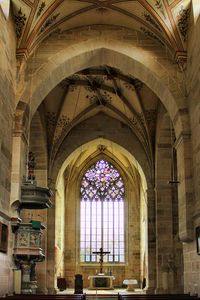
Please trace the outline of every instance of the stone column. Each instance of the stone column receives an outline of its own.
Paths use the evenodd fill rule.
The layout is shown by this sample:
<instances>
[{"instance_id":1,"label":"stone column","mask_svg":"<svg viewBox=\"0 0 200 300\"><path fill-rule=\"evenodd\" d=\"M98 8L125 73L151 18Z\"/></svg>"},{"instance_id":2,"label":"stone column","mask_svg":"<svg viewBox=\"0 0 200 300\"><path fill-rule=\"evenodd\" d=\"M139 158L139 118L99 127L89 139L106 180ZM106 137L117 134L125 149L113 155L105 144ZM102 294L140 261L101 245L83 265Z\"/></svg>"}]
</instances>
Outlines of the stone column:
<instances>
[{"instance_id":1,"label":"stone column","mask_svg":"<svg viewBox=\"0 0 200 300\"><path fill-rule=\"evenodd\" d=\"M10 203L13 210L12 212L12 216L15 217L17 216L17 205L16 201L21 199L21 185L23 178L26 174L26 162L28 142L28 133L27 129L29 121L29 108L27 104L19 100L18 107L15 113L15 126L13 132L12 158L11 189L11 201Z\"/></svg>"},{"instance_id":2,"label":"stone column","mask_svg":"<svg viewBox=\"0 0 200 300\"><path fill-rule=\"evenodd\" d=\"M21 290L22 294L32 294L31 284L30 277L31 269L31 265L29 261L25 262L26 261L20 261L20 265L22 272L22 288Z\"/></svg>"},{"instance_id":3,"label":"stone column","mask_svg":"<svg viewBox=\"0 0 200 300\"><path fill-rule=\"evenodd\" d=\"M156 188L156 258L157 282L156 293L168 293L173 291L174 284L173 283L173 272L172 268L173 256L173 235L172 202L172 193L171 186L167 186L166 182L165 186L161 186ZM169 261L171 264L170 266Z\"/></svg>"},{"instance_id":4,"label":"stone column","mask_svg":"<svg viewBox=\"0 0 200 300\"><path fill-rule=\"evenodd\" d=\"M22 271L22 284L21 293L24 294L36 294L37 284L35 269L36 264L34 261L28 260L26 261L19 261L20 267Z\"/></svg>"},{"instance_id":5,"label":"stone column","mask_svg":"<svg viewBox=\"0 0 200 300\"><path fill-rule=\"evenodd\" d=\"M193 181L192 166L193 164L191 154L191 139L190 134L181 133L176 142L175 147L177 151L177 159L178 181L179 181L178 188L178 194L179 216L179 237L182 242L188 242L194 239L193 226L192 216L193 210L194 201L193 200L194 196Z\"/></svg>"},{"instance_id":6,"label":"stone column","mask_svg":"<svg viewBox=\"0 0 200 300\"><path fill-rule=\"evenodd\" d=\"M27 145L27 141L25 136L23 132L17 132L19 133L14 132L13 141L12 162L11 186L11 208L13 204L13 209L12 216L16 218L16 211L15 202L16 200L20 200L21 196L21 185L23 177L25 174L25 167L26 163L25 158L26 160Z\"/></svg>"},{"instance_id":7,"label":"stone column","mask_svg":"<svg viewBox=\"0 0 200 300\"><path fill-rule=\"evenodd\" d=\"M55 194L54 185L50 185L52 186L50 187L54 194L53 195L51 199L53 205L52 207L48 209L47 222L47 245L46 258L47 264L46 262L47 268L47 272L46 276L47 276L46 280L48 293L52 294L56 293L56 287L55 268L56 264L55 257Z\"/></svg>"},{"instance_id":8,"label":"stone column","mask_svg":"<svg viewBox=\"0 0 200 300\"><path fill-rule=\"evenodd\" d=\"M148 273L147 284L146 293L151 294L153 294L155 290L156 286L156 236L155 215L155 193L153 188L149 188L147 191L147 205L148 225L148 260L148 267L147 265Z\"/></svg>"}]
</instances>

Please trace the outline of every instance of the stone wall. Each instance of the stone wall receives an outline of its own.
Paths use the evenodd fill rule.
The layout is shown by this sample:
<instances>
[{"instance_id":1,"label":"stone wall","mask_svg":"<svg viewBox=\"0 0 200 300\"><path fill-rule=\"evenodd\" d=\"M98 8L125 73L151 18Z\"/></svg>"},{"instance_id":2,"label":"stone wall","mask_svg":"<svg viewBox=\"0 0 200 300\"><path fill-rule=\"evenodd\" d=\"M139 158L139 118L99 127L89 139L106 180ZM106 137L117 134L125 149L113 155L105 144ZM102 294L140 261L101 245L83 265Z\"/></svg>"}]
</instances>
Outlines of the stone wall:
<instances>
[{"instance_id":1,"label":"stone wall","mask_svg":"<svg viewBox=\"0 0 200 300\"><path fill-rule=\"evenodd\" d=\"M10 217L9 212L11 180L11 162L12 140L12 127L13 113L15 102L15 83L16 69L15 50L16 48L15 35L12 23L10 19L6 19L0 7L0 125L0 167L0 221L8 225L9 227L9 240L7 253L0 253L0 296L11 293L13 288L12 251L12 241L13 235L9 223Z\"/></svg>"},{"instance_id":2,"label":"stone wall","mask_svg":"<svg viewBox=\"0 0 200 300\"><path fill-rule=\"evenodd\" d=\"M198 293L200 296L200 271L200 256L197 255L196 247L195 234L195 227L200 225L200 158L200 141L199 137L200 127L200 63L200 16L190 33L188 43L188 49L187 78L187 89L188 103L190 112L190 116L192 137L193 166L194 185L195 197L195 208L193 217L194 225L194 241L184 244L184 284L185 292L189 292L193 294Z\"/></svg>"}]
</instances>

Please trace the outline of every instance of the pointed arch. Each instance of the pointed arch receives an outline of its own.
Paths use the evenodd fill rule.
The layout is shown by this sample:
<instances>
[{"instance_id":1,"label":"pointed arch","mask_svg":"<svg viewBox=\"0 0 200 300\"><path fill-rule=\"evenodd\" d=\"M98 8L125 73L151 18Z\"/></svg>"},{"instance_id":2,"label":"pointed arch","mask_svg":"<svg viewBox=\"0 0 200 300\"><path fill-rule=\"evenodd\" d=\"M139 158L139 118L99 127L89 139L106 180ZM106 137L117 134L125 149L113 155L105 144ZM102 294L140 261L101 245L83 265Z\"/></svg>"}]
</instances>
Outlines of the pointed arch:
<instances>
[{"instance_id":1,"label":"pointed arch","mask_svg":"<svg viewBox=\"0 0 200 300\"><path fill-rule=\"evenodd\" d=\"M19 97L25 101L30 101L32 109L32 115L50 91L61 81L68 76L73 74L79 71L93 66L106 65L117 68L126 74L130 74L145 83L158 97L166 108L171 118L175 124L176 136L179 136L180 132L189 130L189 121L187 107L184 94L184 88L176 76L177 70L177 65L172 65L171 61L167 58L164 52L160 58L151 51L142 48L137 45L130 45L118 40L107 40L102 37L97 39L92 38L61 50L57 54L53 54L43 65L39 67L31 78L27 81L23 92ZM30 95L30 80L32 88L32 95ZM164 64L161 58L165 56Z\"/></svg>"},{"instance_id":2,"label":"pointed arch","mask_svg":"<svg viewBox=\"0 0 200 300\"><path fill-rule=\"evenodd\" d=\"M63 243L66 253L70 253L69 260L62 264L62 258L56 258L56 270L64 275L68 278L68 268L76 268L76 272L81 272L87 282L87 274L88 267L87 263L80 263L79 240L80 222L79 218L80 214L79 206L80 200L80 189L81 179L90 166L102 158L106 160L117 168L124 180L125 188L127 192L125 198L125 210L127 225L125 248L127 249L126 256L128 264L121 264L120 268L129 273L132 267L134 269L136 264L138 266L135 270L138 281L140 277L140 255L137 256L141 238L144 242L141 257L145 254L146 260L148 260L147 239L147 230L143 227L140 238L140 216L143 220L147 215L147 202L146 195L147 183L144 172L139 164L131 153L121 146L106 139L98 138L89 142L83 144L77 148L70 154L65 159L58 175L55 188L56 190L56 199L55 203L56 215L56 240L59 239L58 243L60 243L61 224L64 220L65 225L65 229L63 233ZM109 262L107 267L111 267L113 272L116 274L118 264L109 265ZM98 262L94 263L90 268L98 270ZM98 148L99 145L104 145L106 149L101 152ZM129 235L128 233L133 226L134 228L134 235ZM140 204L143 211L142 216L140 214ZM128 245L135 245L132 250ZM62 271L63 264L66 268ZM146 219L146 227L149 220ZM116 280L120 280L120 275ZM147 261L146 266L147 269Z\"/></svg>"},{"instance_id":3,"label":"pointed arch","mask_svg":"<svg viewBox=\"0 0 200 300\"><path fill-rule=\"evenodd\" d=\"M111 263L125 263L125 214L124 216L125 208L125 191L124 182L118 169L104 158L99 159L86 170L81 178L80 195L80 261L93 263L98 261L97 255L93 254L101 248L104 251L110 252L105 257L104 262Z\"/></svg>"}]
</instances>

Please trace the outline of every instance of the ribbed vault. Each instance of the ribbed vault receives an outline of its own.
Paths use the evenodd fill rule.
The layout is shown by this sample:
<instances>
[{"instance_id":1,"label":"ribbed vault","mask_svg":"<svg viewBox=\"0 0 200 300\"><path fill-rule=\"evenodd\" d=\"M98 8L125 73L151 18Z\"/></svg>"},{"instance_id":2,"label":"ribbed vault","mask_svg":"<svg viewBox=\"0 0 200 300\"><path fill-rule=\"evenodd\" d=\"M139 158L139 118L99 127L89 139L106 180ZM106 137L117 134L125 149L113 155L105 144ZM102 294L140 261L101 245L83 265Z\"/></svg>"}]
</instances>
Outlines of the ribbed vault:
<instances>
[{"instance_id":1,"label":"ribbed vault","mask_svg":"<svg viewBox=\"0 0 200 300\"><path fill-rule=\"evenodd\" d=\"M147 36L152 39L157 41L160 46L166 46L174 55L177 51L183 54L186 49L186 43L188 27L188 23L190 10L190 0L139 0L135 1L125 0L76 0L71 1L57 0L44 1L18 0L12 0L13 5L14 19L16 26L16 33L18 40L18 48L17 52L19 56L24 54L28 56L35 47L45 38L54 32L60 33L66 31L70 32L74 28L80 28L84 26L107 25L114 25L136 30L142 34Z\"/></svg>"},{"instance_id":2,"label":"ribbed vault","mask_svg":"<svg viewBox=\"0 0 200 300\"><path fill-rule=\"evenodd\" d=\"M114 118L126 125L136 135L148 157L152 164L153 156L152 156L154 144L156 118L158 102L156 95L144 84L135 78L124 74L119 70L106 66L86 69L66 78L51 91L42 104L40 108L45 117L48 141L48 147L50 159L54 159L62 143L73 127L85 120L101 112L105 113L112 118Z\"/></svg>"}]
</instances>

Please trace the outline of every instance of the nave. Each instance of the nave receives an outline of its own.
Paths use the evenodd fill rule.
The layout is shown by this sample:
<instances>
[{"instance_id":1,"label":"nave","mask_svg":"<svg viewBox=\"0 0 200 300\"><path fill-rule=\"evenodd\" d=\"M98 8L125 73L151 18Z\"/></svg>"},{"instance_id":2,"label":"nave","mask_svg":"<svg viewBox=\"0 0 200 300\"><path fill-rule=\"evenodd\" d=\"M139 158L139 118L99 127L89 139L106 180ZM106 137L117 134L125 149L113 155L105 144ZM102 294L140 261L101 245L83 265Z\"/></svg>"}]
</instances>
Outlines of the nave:
<instances>
[{"instance_id":1,"label":"nave","mask_svg":"<svg viewBox=\"0 0 200 300\"><path fill-rule=\"evenodd\" d=\"M65 279L67 289L73 289L75 274L82 274L84 289L91 285L88 279L104 272L106 276L115 277L113 285L122 288L125 280L137 280L138 286L145 289L146 295L133 294L129 297L156 299L183 299L200 294L200 141L199 137L200 125L200 0L0 0L0 203L0 296L16 299L59 299L80 297L69 295L56 295L58 277ZM101 250L107 254L102 258L95 254ZM98 269L103 258L104 270ZM92 298L91 292L86 292L86 297Z\"/></svg>"}]
</instances>

